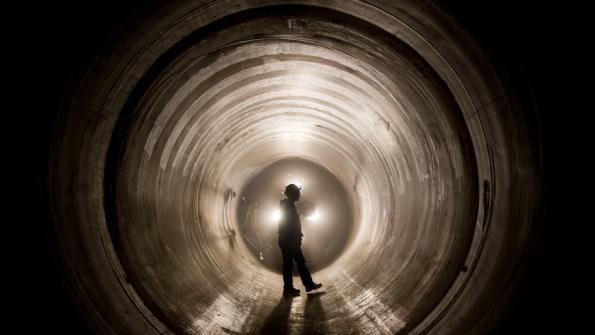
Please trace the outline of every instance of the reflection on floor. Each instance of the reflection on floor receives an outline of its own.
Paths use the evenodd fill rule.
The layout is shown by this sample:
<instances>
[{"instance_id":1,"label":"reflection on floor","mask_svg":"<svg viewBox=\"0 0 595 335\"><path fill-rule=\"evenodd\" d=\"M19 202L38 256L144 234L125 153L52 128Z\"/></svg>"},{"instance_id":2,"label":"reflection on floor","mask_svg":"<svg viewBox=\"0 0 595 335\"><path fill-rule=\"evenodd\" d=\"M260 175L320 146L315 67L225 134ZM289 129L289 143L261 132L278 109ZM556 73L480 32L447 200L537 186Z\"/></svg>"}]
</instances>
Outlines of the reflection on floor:
<instances>
[{"instance_id":1,"label":"reflection on floor","mask_svg":"<svg viewBox=\"0 0 595 335\"><path fill-rule=\"evenodd\" d=\"M353 278L339 272L334 278L321 278L325 286L320 290L306 294L303 288L296 284L302 291L300 296L292 298L282 298L281 276L274 287L254 289L255 294L246 296L239 286L219 296L206 311L200 313L189 332L193 334L299 334L303 335L316 334L394 334L405 326L405 322L370 290L362 288ZM248 282L258 283L248 279Z\"/></svg>"}]
</instances>

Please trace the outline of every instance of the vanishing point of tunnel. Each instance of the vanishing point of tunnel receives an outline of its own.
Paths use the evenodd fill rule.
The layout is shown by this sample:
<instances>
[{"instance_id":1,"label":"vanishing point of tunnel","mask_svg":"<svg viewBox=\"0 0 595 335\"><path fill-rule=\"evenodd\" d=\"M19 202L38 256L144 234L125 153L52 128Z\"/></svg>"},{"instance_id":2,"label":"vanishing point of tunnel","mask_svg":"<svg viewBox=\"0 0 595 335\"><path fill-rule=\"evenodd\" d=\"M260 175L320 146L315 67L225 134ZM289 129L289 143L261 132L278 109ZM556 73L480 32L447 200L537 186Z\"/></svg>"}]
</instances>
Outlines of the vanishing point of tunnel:
<instances>
[{"instance_id":1,"label":"vanishing point of tunnel","mask_svg":"<svg viewBox=\"0 0 595 335\"><path fill-rule=\"evenodd\" d=\"M87 323L98 333L162 334L483 334L499 321L512 298L514 281L540 207L539 143L530 134L534 113L510 88L509 78L446 12L431 1L361 1L191 0L151 4L124 26L91 65L65 101L53 138L48 186L57 242L73 295ZM325 285L322 290L290 299L282 299L281 258L276 242L277 210L285 185L300 184L303 196L298 205L304 236L302 248L314 277Z\"/></svg>"}]
</instances>

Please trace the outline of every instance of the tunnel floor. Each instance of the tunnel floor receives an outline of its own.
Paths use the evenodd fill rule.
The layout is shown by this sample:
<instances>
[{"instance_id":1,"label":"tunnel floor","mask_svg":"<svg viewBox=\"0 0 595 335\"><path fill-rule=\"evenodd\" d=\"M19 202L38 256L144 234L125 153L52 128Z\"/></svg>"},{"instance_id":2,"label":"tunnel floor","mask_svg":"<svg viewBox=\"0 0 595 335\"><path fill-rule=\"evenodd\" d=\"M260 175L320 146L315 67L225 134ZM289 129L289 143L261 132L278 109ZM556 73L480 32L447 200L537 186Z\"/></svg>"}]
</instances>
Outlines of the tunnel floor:
<instances>
[{"instance_id":1,"label":"tunnel floor","mask_svg":"<svg viewBox=\"0 0 595 335\"><path fill-rule=\"evenodd\" d=\"M241 281L250 282L261 279L265 276L271 276L273 286L261 288L253 295L240 300L234 299L238 295L232 290L222 293L200 317L191 333L198 334L344 334L392 334L406 326L402 320L376 297L372 292L361 289L354 280L343 272L332 276L325 275L324 271L314 274L315 281L323 283L323 288L306 293L302 285L297 283L300 277L294 277L294 286L301 290L301 295L293 298L282 297L282 277L263 269L263 273L250 277L241 278ZM348 283L336 285L337 282ZM203 320L211 320L211 324ZM356 296L353 292L359 292Z\"/></svg>"}]
</instances>

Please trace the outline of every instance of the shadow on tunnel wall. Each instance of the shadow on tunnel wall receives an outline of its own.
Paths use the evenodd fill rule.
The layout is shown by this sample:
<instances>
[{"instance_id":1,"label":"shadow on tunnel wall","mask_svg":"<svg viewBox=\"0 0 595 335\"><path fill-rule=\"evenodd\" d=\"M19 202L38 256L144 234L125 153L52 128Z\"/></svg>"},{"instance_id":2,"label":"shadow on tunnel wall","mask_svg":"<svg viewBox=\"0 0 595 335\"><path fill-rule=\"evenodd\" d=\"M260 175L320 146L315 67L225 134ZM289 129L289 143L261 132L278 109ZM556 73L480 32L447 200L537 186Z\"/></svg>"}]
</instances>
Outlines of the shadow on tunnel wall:
<instances>
[{"instance_id":1,"label":"shadow on tunnel wall","mask_svg":"<svg viewBox=\"0 0 595 335\"><path fill-rule=\"evenodd\" d=\"M31 333L85 334L90 332L78 316L79 307L71 304L61 278L64 270L54 255L55 246L50 243L51 222L48 216L45 169L52 126L62 95L76 80L107 41L130 16L145 5L144 1L93 1L82 3L43 4L33 19L34 33L23 33L26 58L21 60L36 76L35 86L45 88L33 91L37 96L31 109L35 122L27 122L27 138L22 140L25 166L17 195L20 204L18 220L25 228L20 234L26 242L14 242L8 246L17 250L14 272L18 290L13 308L19 318L12 321ZM561 195L565 193L565 186L556 178L568 172L559 158L564 151L564 121L553 120L553 113L559 105L555 100L556 93L550 84L560 79L562 75L552 63L562 51L550 48L549 41L558 34L550 22L556 9L549 7L535 7L510 1L493 1L477 3L473 1L442 1L441 4L455 15L487 51L502 59L504 64L516 68L519 83L526 81L530 84L535 102L541 112L545 149L544 153L546 180L544 198L547 209L543 213L543 224L536 227L534 243L527 251L528 269L523 276L515 303L511 306L509 315L499 327L497 333L508 334L566 330L571 324L573 311L566 304L561 311L559 306L568 298L565 288L576 276L579 266L565 253L571 244L571 235L557 228L560 223L580 222L581 217L573 217L567 211L571 201ZM306 313L319 314L325 307L320 305L320 296L307 299ZM281 302L269 322L273 325L279 321L288 305Z\"/></svg>"}]
</instances>

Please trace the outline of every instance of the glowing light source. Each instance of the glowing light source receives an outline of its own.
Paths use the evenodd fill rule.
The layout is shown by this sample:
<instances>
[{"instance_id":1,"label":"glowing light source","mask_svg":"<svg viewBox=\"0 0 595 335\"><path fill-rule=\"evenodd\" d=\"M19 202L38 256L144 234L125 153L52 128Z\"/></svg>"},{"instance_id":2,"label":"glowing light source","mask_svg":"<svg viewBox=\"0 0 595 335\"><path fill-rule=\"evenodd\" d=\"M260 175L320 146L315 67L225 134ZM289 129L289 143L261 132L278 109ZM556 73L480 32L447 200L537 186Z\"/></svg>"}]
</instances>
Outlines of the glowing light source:
<instances>
[{"instance_id":1,"label":"glowing light source","mask_svg":"<svg viewBox=\"0 0 595 335\"><path fill-rule=\"evenodd\" d=\"M278 223L280 220L282 215L280 209L278 209L273 211L271 217L274 223Z\"/></svg>"},{"instance_id":2,"label":"glowing light source","mask_svg":"<svg viewBox=\"0 0 595 335\"><path fill-rule=\"evenodd\" d=\"M320 215L318 211L316 210L315 209L314 213L313 213L309 216L307 216L307 219L310 221L314 221L312 222L318 221L318 220L320 217Z\"/></svg>"},{"instance_id":3,"label":"glowing light source","mask_svg":"<svg viewBox=\"0 0 595 335\"><path fill-rule=\"evenodd\" d=\"M294 184L301 190L303 190L303 178L301 181L295 180L291 182L290 183L290 184Z\"/></svg>"}]
</instances>

